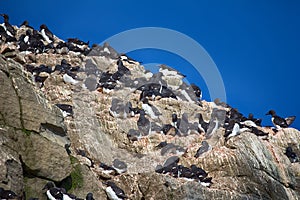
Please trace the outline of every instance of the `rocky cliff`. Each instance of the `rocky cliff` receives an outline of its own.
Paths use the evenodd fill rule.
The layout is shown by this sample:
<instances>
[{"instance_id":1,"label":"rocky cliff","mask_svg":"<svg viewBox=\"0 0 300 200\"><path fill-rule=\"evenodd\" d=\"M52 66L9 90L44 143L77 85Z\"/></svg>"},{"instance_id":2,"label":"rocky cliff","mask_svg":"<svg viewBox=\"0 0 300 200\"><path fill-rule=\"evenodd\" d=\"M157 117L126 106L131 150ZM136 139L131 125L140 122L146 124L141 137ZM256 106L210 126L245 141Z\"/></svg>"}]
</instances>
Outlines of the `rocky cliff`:
<instances>
[{"instance_id":1,"label":"rocky cliff","mask_svg":"<svg viewBox=\"0 0 300 200\"><path fill-rule=\"evenodd\" d=\"M275 131L268 127L248 125L234 137L225 137L229 119L234 113L241 114L224 103L201 100L194 88L183 82L183 76L175 70L163 65L156 75L148 71L138 62L118 53L106 43L102 46L94 45L90 48L88 44L73 40L66 42L56 37L49 43L41 37L42 44L35 46L26 43L23 36L40 34L25 26L16 29L15 41L3 34L1 38L0 54L0 152L0 187L14 191L21 198L36 197L40 199L47 199L43 187L49 181L53 181L59 187L64 187L68 192L84 199L88 192L92 192L95 199L107 199L105 180L111 180L123 190L129 199L300 199L300 165L297 159L290 160L286 152L287 147L291 147L296 154L300 155L300 132L292 128L285 128ZM159 168L166 167L166 160L175 155L177 165L188 168L194 165L204 170L212 180L207 188L202 180L188 179L181 174L169 171L161 172ZM113 170L110 174L104 165L111 168L117 161L126 166L124 171ZM201 127L200 113L208 127ZM240 122L250 121L241 116ZM151 90L159 93L146 94ZM22 40L28 45L24 47ZM178 119L174 120L174 113Z\"/></svg>"}]
</instances>

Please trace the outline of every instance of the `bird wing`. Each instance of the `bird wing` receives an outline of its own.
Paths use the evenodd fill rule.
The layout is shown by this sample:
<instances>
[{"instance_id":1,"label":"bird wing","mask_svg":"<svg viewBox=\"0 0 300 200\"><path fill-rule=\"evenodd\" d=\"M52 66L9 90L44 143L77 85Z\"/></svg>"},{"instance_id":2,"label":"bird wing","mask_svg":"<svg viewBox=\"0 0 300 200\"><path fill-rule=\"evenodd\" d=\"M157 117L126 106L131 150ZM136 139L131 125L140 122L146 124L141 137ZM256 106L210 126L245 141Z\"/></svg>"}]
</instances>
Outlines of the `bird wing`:
<instances>
[{"instance_id":1,"label":"bird wing","mask_svg":"<svg viewBox=\"0 0 300 200\"><path fill-rule=\"evenodd\" d=\"M297 116L292 116L285 118L286 123L288 126L292 124L294 121L296 117Z\"/></svg>"},{"instance_id":2,"label":"bird wing","mask_svg":"<svg viewBox=\"0 0 300 200\"><path fill-rule=\"evenodd\" d=\"M282 117L275 116L274 119L273 124L274 122L275 127L277 125L281 127L282 128L287 128L288 126L288 124L287 124L285 119L281 118Z\"/></svg>"}]
</instances>

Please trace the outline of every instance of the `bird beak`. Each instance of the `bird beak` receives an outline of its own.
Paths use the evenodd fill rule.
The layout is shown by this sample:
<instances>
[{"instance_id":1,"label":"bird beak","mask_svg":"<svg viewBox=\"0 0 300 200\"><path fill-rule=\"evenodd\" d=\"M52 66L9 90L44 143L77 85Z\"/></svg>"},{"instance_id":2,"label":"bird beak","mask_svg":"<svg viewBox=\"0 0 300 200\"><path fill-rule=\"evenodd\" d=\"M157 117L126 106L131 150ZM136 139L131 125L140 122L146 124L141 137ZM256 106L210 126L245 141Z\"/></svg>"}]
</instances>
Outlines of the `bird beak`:
<instances>
[{"instance_id":1,"label":"bird beak","mask_svg":"<svg viewBox=\"0 0 300 200\"><path fill-rule=\"evenodd\" d=\"M270 115L269 111L268 113L264 114L266 115Z\"/></svg>"}]
</instances>

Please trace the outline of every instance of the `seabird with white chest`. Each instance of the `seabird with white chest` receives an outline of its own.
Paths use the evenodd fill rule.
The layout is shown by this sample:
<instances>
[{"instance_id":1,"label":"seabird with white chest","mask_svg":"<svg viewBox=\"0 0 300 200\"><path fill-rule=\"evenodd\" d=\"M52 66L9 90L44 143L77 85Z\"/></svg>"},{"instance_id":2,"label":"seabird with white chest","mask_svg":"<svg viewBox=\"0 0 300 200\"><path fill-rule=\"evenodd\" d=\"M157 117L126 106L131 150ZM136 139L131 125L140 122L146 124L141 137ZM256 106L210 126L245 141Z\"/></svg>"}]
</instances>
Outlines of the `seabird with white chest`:
<instances>
[{"instance_id":1,"label":"seabird with white chest","mask_svg":"<svg viewBox=\"0 0 300 200\"><path fill-rule=\"evenodd\" d=\"M11 37L15 37L16 31L13 26L9 23L9 16L6 14L0 14L4 19L4 28L6 32L7 35Z\"/></svg>"},{"instance_id":2,"label":"seabird with white chest","mask_svg":"<svg viewBox=\"0 0 300 200\"><path fill-rule=\"evenodd\" d=\"M103 183L107 186L105 190L105 191L107 195L110 200L122 200L126 198L127 198L127 197L124 191L113 182L112 181L108 181Z\"/></svg>"},{"instance_id":3,"label":"seabird with white chest","mask_svg":"<svg viewBox=\"0 0 300 200\"><path fill-rule=\"evenodd\" d=\"M48 43L52 43L54 40L54 36L53 34L45 24L42 24L40 27L40 33L41 33L44 40Z\"/></svg>"},{"instance_id":4,"label":"seabird with white chest","mask_svg":"<svg viewBox=\"0 0 300 200\"><path fill-rule=\"evenodd\" d=\"M272 116L271 121L272 119L272 122L277 129L287 128L292 124L296 117L297 116L292 116L285 118L279 117L281 116L276 115L276 112L274 110L270 110L266 115L270 115Z\"/></svg>"}]
</instances>

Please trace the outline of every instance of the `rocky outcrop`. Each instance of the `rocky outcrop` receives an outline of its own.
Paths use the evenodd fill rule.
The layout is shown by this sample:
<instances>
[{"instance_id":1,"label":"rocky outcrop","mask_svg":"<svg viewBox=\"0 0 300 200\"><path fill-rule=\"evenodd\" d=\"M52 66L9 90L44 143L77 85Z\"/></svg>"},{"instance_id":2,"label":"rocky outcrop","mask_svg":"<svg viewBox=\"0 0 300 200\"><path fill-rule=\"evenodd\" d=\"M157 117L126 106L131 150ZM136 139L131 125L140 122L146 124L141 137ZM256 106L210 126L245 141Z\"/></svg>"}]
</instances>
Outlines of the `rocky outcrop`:
<instances>
[{"instance_id":1,"label":"rocky outcrop","mask_svg":"<svg viewBox=\"0 0 300 200\"><path fill-rule=\"evenodd\" d=\"M292 128L283 128L276 133L267 127L257 127L261 131L269 133L267 139L256 135L249 129L230 139L224 138L226 113L232 108L224 103L199 101L190 86L183 82L183 75L166 66L162 66L159 73L154 74L147 72L139 62L122 60L123 65L130 71L123 74L112 90L99 85L105 73L116 73L120 67L118 61L120 56L110 45L96 46L92 49L87 48L83 53L70 51L60 54L56 48L36 53L25 53L19 50L16 44L2 43L0 59L0 154L0 187L13 190L20 196L35 197L47 199L42 188L49 180L54 181L57 185L82 198L89 192L93 192L95 199L106 199L104 181L112 180L124 190L129 199L300 199L300 162L292 163L285 154L286 147L291 146L299 156L300 131ZM205 170L212 179L211 187L204 187L201 183L155 172L156 165L163 164L167 158L176 154L179 158L179 164L187 167L195 165ZM141 101L142 87L150 83L158 84L160 92L169 90L177 97L161 98L151 97L148 104ZM36 67L43 64L52 68L53 72L42 75L48 77L42 85L35 80L35 75L26 69L27 63ZM111 166L115 158L124 161L128 170L124 173L107 174L100 166L100 162ZM76 81L72 83L64 79L65 72L53 69L64 59L74 69L77 65ZM127 110L130 103L132 108L142 108L147 111L145 115L150 127L139 127L137 123L141 114L133 114ZM164 125L172 123L172 113L176 113L181 120L178 130L174 127L165 133L160 133ZM199 114L210 123L206 133L199 131ZM198 157L194 156L204 140L209 144L209 150ZM55 104L67 104L72 106L72 114L63 113ZM162 148L156 147L164 141L172 145ZM25 27L18 29L18 36L25 32ZM136 138L127 135L131 132L139 134ZM117 108L112 108L112 102L119 102ZM54 46L58 45L61 40L56 38ZM147 109L147 105L153 108L153 113Z\"/></svg>"}]
</instances>

